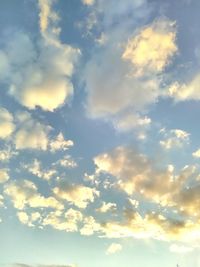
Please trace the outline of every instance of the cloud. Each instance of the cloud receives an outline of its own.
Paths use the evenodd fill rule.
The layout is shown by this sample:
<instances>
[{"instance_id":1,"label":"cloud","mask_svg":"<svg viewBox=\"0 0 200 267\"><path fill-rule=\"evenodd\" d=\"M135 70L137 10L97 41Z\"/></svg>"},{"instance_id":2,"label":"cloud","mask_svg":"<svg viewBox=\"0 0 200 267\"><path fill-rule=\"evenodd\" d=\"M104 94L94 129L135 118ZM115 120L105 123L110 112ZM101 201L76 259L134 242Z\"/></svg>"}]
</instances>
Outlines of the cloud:
<instances>
[{"instance_id":1,"label":"cloud","mask_svg":"<svg viewBox=\"0 0 200 267\"><path fill-rule=\"evenodd\" d=\"M152 120L147 116L149 108L158 101L159 97L163 95L162 86L162 81L164 78L165 73L160 74L171 61L177 50L176 41L176 29L173 21L161 18L143 27L137 27L134 24L132 32L126 24L114 30L112 27L105 33L108 37L106 42L102 46L97 48L87 63L83 73L83 79L87 96L87 100L86 107L88 115L93 118L100 118L112 123L117 130L124 131L129 131L132 129L141 129L138 134L141 138L145 138L145 132ZM124 7L120 6L119 13L110 15L115 22L116 17L113 15L119 15L121 11L124 17L129 8L133 8L130 2L126 0ZM104 9L107 4L104 2ZM113 12L117 12L115 8Z\"/></svg>"},{"instance_id":2,"label":"cloud","mask_svg":"<svg viewBox=\"0 0 200 267\"><path fill-rule=\"evenodd\" d=\"M57 137L56 136L55 140L51 140L49 144L50 150L51 152L55 152L61 150L65 151L69 149L70 147L74 145L72 140L65 140L65 139L62 133L59 133Z\"/></svg>"},{"instance_id":3,"label":"cloud","mask_svg":"<svg viewBox=\"0 0 200 267\"><path fill-rule=\"evenodd\" d=\"M3 207L4 205L4 198L1 194L0 196L0 207Z\"/></svg>"},{"instance_id":4,"label":"cloud","mask_svg":"<svg viewBox=\"0 0 200 267\"><path fill-rule=\"evenodd\" d=\"M200 149L196 150L196 151L192 153L192 156L195 158L200 158Z\"/></svg>"},{"instance_id":5,"label":"cloud","mask_svg":"<svg viewBox=\"0 0 200 267\"><path fill-rule=\"evenodd\" d=\"M23 168L27 169L29 172L38 177L48 181L54 176L57 174L57 171L54 169L43 170L41 166L41 162L36 159L30 164L24 165Z\"/></svg>"},{"instance_id":6,"label":"cloud","mask_svg":"<svg viewBox=\"0 0 200 267\"><path fill-rule=\"evenodd\" d=\"M170 165L166 167L159 167L155 162L151 160L145 155L130 147L118 147L108 153L102 154L93 159L97 167L96 171L103 174L106 173L113 176L116 180L115 187L125 192L129 197L134 206L126 209L122 220L108 221L101 225L101 231L106 237L113 238L131 237L138 238L150 238L166 240L177 240L185 242L197 242L200 237L198 233L200 217L199 207L200 203L199 198L200 189L199 182L199 170L197 166L187 165L183 168L175 171L174 167ZM143 208L142 214L137 202L133 201L134 197L138 197L142 203L147 203L144 205L150 205L148 209ZM152 211L150 207L153 204Z\"/></svg>"},{"instance_id":7,"label":"cloud","mask_svg":"<svg viewBox=\"0 0 200 267\"><path fill-rule=\"evenodd\" d=\"M109 202L107 203L103 201L102 206L96 210L101 213L105 213L109 211L113 211L116 210L117 206L116 203L111 203Z\"/></svg>"},{"instance_id":8,"label":"cloud","mask_svg":"<svg viewBox=\"0 0 200 267\"><path fill-rule=\"evenodd\" d=\"M37 186L32 182L28 180L19 180L17 181L12 181L8 184L5 185L4 189L4 193L9 196L13 204L16 209L22 210L27 207L38 208L49 208L61 210L65 207L58 200L51 196L47 197L42 196L38 191Z\"/></svg>"},{"instance_id":9,"label":"cloud","mask_svg":"<svg viewBox=\"0 0 200 267\"><path fill-rule=\"evenodd\" d=\"M54 188L53 191L56 196L57 197L63 199L76 206L83 209L87 207L89 203L94 202L95 198L99 196L99 191L98 191L94 188L89 187L82 185L75 184L71 184L63 183L63 182L59 184L59 186Z\"/></svg>"},{"instance_id":10,"label":"cloud","mask_svg":"<svg viewBox=\"0 0 200 267\"><path fill-rule=\"evenodd\" d=\"M164 149L168 150L176 148L180 148L184 146L185 145L189 144L190 138L189 139L190 134L185 131L178 129L173 129L168 132L167 133L166 129L163 129L159 132L162 133L164 136L164 140L162 140L161 139L160 144Z\"/></svg>"},{"instance_id":11,"label":"cloud","mask_svg":"<svg viewBox=\"0 0 200 267\"><path fill-rule=\"evenodd\" d=\"M40 122L32 118L30 114L27 112L19 112L16 117L18 121L18 128L15 134L14 142L17 149L21 150L22 149L36 149L47 150L48 142L48 132L49 134L51 128L49 126L41 124Z\"/></svg>"},{"instance_id":12,"label":"cloud","mask_svg":"<svg viewBox=\"0 0 200 267\"><path fill-rule=\"evenodd\" d=\"M17 155L18 153L15 151L11 151L13 150L9 147L6 148L1 150L0 151L0 162L8 162L12 157Z\"/></svg>"},{"instance_id":13,"label":"cloud","mask_svg":"<svg viewBox=\"0 0 200 267\"><path fill-rule=\"evenodd\" d=\"M52 165L56 166L58 165L65 168L74 168L78 166L77 162L69 155L65 155L64 157L60 159L55 163Z\"/></svg>"},{"instance_id":14,"label":"cloud","mask_svg":"<svg viewBox=\"0 0 200 267\"><path fill-rule=\"evenodd\" d=\"M12 114L7 110L8 109L2 108L0 106L0 139L4 139L10 137L13 132L15 128L15 124L14 123Z\"/></svg>"},{"instance_id":15,"label":"cloud","mask_svg":"<svg viewBox=\"0 0 200 267\"><path fill-rule=\"evenodd\" d=\"M170 86L169 91L169 96L173 98L176 102L193 100L196 101L200 100L199 84L200 82L200 75L198 72L191 80L185 83L177 82L175 82Z\"/></svg>"},{"instance_id":16,"label":"cloud","mask_svg":"<svg viewBox=\"0 0 200 267\"><path fill-rule=\"evenodd\" d=\"M176 174L175 174L173 166L163 167L162 169L157 167L155 162L153 162L144 155L131 148L123 147L118 147L110 152L97 156L94 160L98 171L108 173L117 178L117 187L124 191L130 196L136 193L152 202L152 201L162 206L176 209L181 214L187 214L199 216L200 215L198 209L199 201L198 196L199 190L198 179L199 181L198 170L195 166L187 165ZM187 187L187 184L190 179L194 179L197 183L192 186Z\"/></svg>"},{"instance_id":17,"label":"cloud","mask_svg":"<svg viewBox=\"0 0 200 267\"><path fill-rule=\"evenodd\" d=\"M21 211L19 212L17 212L17 216L19 220L22 224L28 225L30 227L34 227L34 223L39 220L41 219L41 214L38 212L32 212L30 215L25 212Z\"/></svg>"},{"instance_id":18,"label":"cloud","mask_svg":"<svg viewBox=\"0 0 200 267\"><path fill-rule=\"evenodd\" d=\"M86 236L90 236L97 232L100 232L101 230L101 224L97 222L96 221L94 217L93 216L89 216L84 218L84 222L83 222L84 224L82 228L80 230L80 234Z\"/></svg>"},{"instance_id":19,"label":"cloud","mask_svg":"<svg viewBox=\"0 0 200 267\"><path fill-rule=\"evenodd\" d=\"M112 243L108 248L106 252L107 255L113 254L117 253L122 250L122 248L121 244L116 243Z\"/></svg>"},{"instance_id":20,"label":"cloud","mask_svg":"<svg viewBox=\"0 0 200 267\"><path fill-rule=\"evenodd\" d=\"M91 6L92 5L95 3L95 0L82 0L82 3L85 5Z\"/></svg>"},{"instance_id":21,"label":"cloud","mask_svg":"<svg viewBox=\"0 0 200 267\"><path fill-rule=\"evenodd\" d=\"M33 41L27 34L20 31L13 34L8 40L4 39L4 48L0 52L1 57L4 57L4 65L3 62L0 71L0 80L8 84L10 94L21 104L30 109L34 109L38 107L42 108L43 110L52 111L64 104L73 95L73 86L71 82L71 77L74 71L74 65L78 58L80 51L68 45L61 43L59 38L60 28L58 28L57 23L59 16L52 9L54 1L46 0L42 1L39 1L40 15L40 22L41 38L37 39L34 44ZM9 69L6 79L5 77L5 69Z\"/></svg>"},{"instance_id":22,"label":"cloud","mask_svg":"<svg viewBox=\"0 0 200 267\"><path fill-rule=\"evenodd\" d=\"M135 75L143 76L146 73L153 73L162 72L170 62L171 59L177 51L176 40L175 41L176 36L176 32L175 23L167 19L158 19L151 24L145 27L135 36L129 40L124 52L122 58L129 61L133 64L133 70L135 73Z\"/></svg>"},{"instance_id":23,"label":"cloud","mask_svg":"<svg viewBox=\"0 0 200 267\"><path fill-rule=\"evenodd\" d=\"M0 184L4 183L8 181L10 177L9 178L8 170L6 169L0 169Z\"/></svg>"},{"instance_id":24,"label":"cloud","mask_svg":"<svg viewBox=\"0 0 200 267\"><path fill-rule=\"evenodd\" d=\"M78 224L82 221L83 217L82 213L79 211L78 211L71 208L68 211L63 214L61 211L54 211L49 213L43 220L42 225L45 226L49 225L58 230L63 230L67 232L77 232L78 230Z\"/></svg>"}]
</instances>

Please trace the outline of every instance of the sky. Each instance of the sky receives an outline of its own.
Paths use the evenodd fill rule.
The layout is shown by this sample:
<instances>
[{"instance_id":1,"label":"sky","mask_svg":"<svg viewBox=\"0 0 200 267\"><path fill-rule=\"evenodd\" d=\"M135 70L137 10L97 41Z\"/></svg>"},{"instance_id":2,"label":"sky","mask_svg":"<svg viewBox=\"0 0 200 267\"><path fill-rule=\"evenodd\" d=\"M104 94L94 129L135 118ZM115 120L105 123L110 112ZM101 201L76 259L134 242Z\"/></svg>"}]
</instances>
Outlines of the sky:
<instances>
[{"instance_id":1,"label":"sky","mask_svg":"<svg viewBox=\"0 0 200 267\"><path fill-rule=\"evenodd\" d=\"M195 0L22 0L0 0L0 267L147 267L200 266L200 143L199 139L200 95L200 41L199 18L200 2Z\"/></svg>"}]
</instances>

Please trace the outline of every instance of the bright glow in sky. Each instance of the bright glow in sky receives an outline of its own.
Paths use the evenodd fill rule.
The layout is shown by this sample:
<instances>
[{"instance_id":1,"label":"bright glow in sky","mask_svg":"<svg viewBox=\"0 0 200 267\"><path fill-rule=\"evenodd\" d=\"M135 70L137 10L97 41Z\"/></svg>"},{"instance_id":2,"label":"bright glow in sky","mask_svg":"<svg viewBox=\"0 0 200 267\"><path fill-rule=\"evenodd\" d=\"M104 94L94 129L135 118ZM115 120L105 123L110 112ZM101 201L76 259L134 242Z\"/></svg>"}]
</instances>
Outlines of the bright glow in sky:
<instances>
[{"instance_id":1,"label":"bright glow in sky","mask_svg":"<svg viewBox=\"0 0 200 267\"><path fill-rule=\"evenodd\" d=\"M178 264L182 267L200 267L200 141L199 137L200 97L200 53L199 0L61 0L0 0L0 226L0 267L173 267Z\"/></svg>"}]
</instances>

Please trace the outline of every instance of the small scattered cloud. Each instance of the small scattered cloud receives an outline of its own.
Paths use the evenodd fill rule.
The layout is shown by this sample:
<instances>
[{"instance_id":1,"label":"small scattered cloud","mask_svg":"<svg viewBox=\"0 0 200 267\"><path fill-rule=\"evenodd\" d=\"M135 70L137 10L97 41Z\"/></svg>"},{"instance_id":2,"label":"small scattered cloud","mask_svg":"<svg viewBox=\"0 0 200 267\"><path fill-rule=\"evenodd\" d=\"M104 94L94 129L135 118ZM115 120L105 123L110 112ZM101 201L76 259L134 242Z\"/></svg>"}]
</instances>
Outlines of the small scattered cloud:
<instances>
[{"instance_id":1,"label":"small scattered cloud","mask_svg":"<svg viewBox=\"0 0 200 267\"><path fill-rule=\"evenodd\" d=\"M116 203L107 202L109 203L107 203L103 201L102 205L97 210L98 212L103 213L110 212L111 210L111 212L116 210L117 208L117 207Z\"/></svg>"},{"instance_id":2,"label":"small scattered cloud","mask_svg":"<svg viewBox=\"0 0 200 267\"><path fill-rule=\"evenodd\" d=\"M0 107L0 139L5 139L9 137L10 137L13 132L15 128L14 120L12 115L7 109L3 108Z\"/></svg>"},{"instance_id":3,"label":"small scattered cloud","mask_svg":"<svg viewBox=\"0 0 200 267\"><path fill-rule=\"evenodd\" d=\"M55 152L61 150L65 151L69 149L70 147L74 145L73 141L71 140L65 140L65 139L62 133L59 133L56 137L56 138L51 140L49 143L49 147L51 152Z\"/></svg>"},{"instance_id":4,"label":"small scattered cloud","mask_svg":"<svg viewBox=\"0 0 200 267\"><path fill-rule=\"evenodd\" d=\"M108 248L106 252L107 255L115 254L121 251L122 249L122 245L117 243L112 243Z\"/></svg>"},{"instance_id":5,"label":"small scattered cloud","mask_svg":"<svg viewBox=\"0 0 200 267\"><path fill-rule=\"evenodd\" d=\"M185 145L188 145L190 141L190 134L187 132L183 130L177 129L173 129L169 131L165 130L167 129L163 129L159 132L164 135L164 139L160 141L160 145L165 149L168 150L177 148L181 148Z\"/></svg>"},{"instance_id":6,"label":"small scattered cloud","mask_svg":"<svg viewBox=\"0 0 200 267\"><path fill-rule=\"evenodd\" d=\"M15 134L14 141L16 148L20 150L25 149L36 149L47 150L49 138L48 140L48 133L50 132L51 128L50 126L46 125L43 124L36 120L31 117L30 113L26 112L21 112L17 114L16 118L18 122L18 129L17 129Z\"/></svg>"},{"instance_id":7,"label":"small scattered cloud","mask_svg":"<svg viewBox=\"0 0 200 267\"><path fill-rule=\"evenodd\" d=\"M8 170L6 169L0 169L0 184L4 183L8 181L10 177L9 178Z\"/></svg>"},{"instance_id":8,"label":"small scattered cloud","mask_svg":"<svg viewBox=\"0 0 200 267\"><path fill-rule=\"evenodd\" d=\"M16 209L22 210L26 207L39 208L49 208L61 210L64 208L63 204L58 201L58 200L51 196L47 197L41 195L38 191L38 189L36 185L32 182L28 180L20 180L16 181L12 181L4 186L4 193L8 196L9 196L13 204Z\"/></svg>"},{"instance_id":9,"label":"small scattered cloud","mask_svg":"<svg viewBox=\"0 0 200 267\"><path fill-rule=\"evenodd\" d=\"M89 187L82 185L77 184L73 184L65 183L61 182L58 186L53 189L55 196L59 198L67 201L72 204L73 204L78 207L83 209L87 207L89 203L94 202L95 198L99 196L99 191L98 191L94 188Z\"/></svg>"}]
</instances>

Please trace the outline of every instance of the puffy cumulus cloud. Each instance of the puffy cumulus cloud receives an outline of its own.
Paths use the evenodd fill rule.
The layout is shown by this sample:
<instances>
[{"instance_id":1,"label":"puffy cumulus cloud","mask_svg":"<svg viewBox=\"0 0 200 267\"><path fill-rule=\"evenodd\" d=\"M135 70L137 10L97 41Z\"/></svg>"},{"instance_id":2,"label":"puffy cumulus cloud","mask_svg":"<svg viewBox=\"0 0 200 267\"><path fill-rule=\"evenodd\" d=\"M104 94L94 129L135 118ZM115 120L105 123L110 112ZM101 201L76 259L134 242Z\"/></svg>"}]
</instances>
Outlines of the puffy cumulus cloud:
<instances>
[{"instance_id":1,"label":"puffy cumulus cloud","mask_svg":"<svg viewBox=\"0 0 200 267\"><path fill-rule=\"evenodd\" d=\"M198 209L199 201L197 195L199 191L199 187L197 183L193 187L188 187L188 180L194 179L198 182L199 177L197 168L194 166L185 166L177 175L175 172L173 166L169 166L166 168L161 169L156 166L155 162L151 162L147 157L131 148L123 147L118 147L110 152L97 156L94 160L95 163L99 172L106 172L117 178L117 185L130 196L135 193L139 194L150 201L157 203L163 206L176 208L180 212L183 214L183 212L191 215L196 213L199 214Z\"/></svg>"},{"instance_id":2,"label":"puffy cumulus cloud","mask_svg":"<svg viewBox=\"0 0 200 267\"><path fill-rule=\"evenodd\" d=\"M12 114L6 109L1 107L0 108L0 138L3 139L8 138L13 132L15 128L15 124L14 123Z\"/></svg>"},{"instance_id":3,"label":"puffy cumulus cloud","mask_svg":"<svg viewBox=\"0 0 200 267\"><path fill-rule=\"evenodd\" d=\"M173 165L161 168L157 166L155 162L149 160L146 156L131 148L123 147L116 147L113 151L97 156L94 160L97 167L97 172L104 172L113 176L117 179L116 186L128 194L130 202L133 206L126 210L124 217L117 221L108 221L101 225L101 231L106 236L110 238L118 238L131 236L135 238L153 238L165 240L177 240L185 242L191 242L199 240L200 236L198 233L199 229L200 214L199 209L200 204L199 199L200 188L199 183L199 171L198 167L191 165L187 165L183 168L175 172ZM138 208L138 201L133 198L137 196L141 199L140 200L155 206L151 212L143 210L142 215L140 213L140 208Z\"/></svg>"},{"instance_id":4,"label":"puffy cumulus cloud","mask_svg":"<svg viewBox=\"0 0 200 267\"><path fill-rule=\"evenodd\" d=\"M199 225L196 224L189 220L184 220L163 216L162 214L154 213L147 213L142 217L138 212L128 211L123 221L124 222L119 222L113 221L105 223L102 227L102 231L103 235L109 238L117 238L132 237L138 239L147 239L151 238L159 240L163 240L167 241L174 240L181 240L182 242L191 240L191 242L196 239L195 234L199 230Z\"/></svg>"},{"instance_id":5,"label":"puffy cumulus cloud","mask_svg":"<svg viewBox=\"0 0 200 267\"><path fill-rule=\"evenodd\" d=\"M28 112L22 112L17 114L16 118L18 122L18 128L15 134L14 141L17 150L18 149L37 149L46 150L48 146L48 132L49 134L51 128L49 126L45 125L34 119L31 116Z\"/></svg>"},{"instance_id":6,"label":"puffy cumulus cloud","mask_svg":"<svg viewBox=\"0 0 200 267\"><path fill-rule=\"evenodd\" d=\"M17 216L19 220L22 224L28 225L30 227L34 227L36 223L40 221L41 219L41 214L38 212L33 212L29 214L23 211L19 211L18 213L17 211Z\"/></svg>"},{"instance_id":7,"label":"puffy cumulus cloud","mask_svg":"<svg viewBox=\"0 0 200 267\"><path fill-rule=\"evenodd\" d=\"M0 184L3 183L7 182L8 181L10 177L9 178L8 170L6 169L0 169Z\"/></svg>"},{"instance_id":8,"label":"puffy cumulus cloud","mask_svg":"<svg viewBox=\"0 0 200 267\"><path fill-rule=\"evenodd\" d=\"M200 100L199 84L200 80L200 74L198 73L189 81L185 83L175 82L170 86L169 91L169 96L173 98L176 102L183 101L195 100L194 101Z\"/></svg>"},{"instance_id":9,"label":"puffy cumulus cloud","mask_svg":"<svg viewBox=\"0 0 200 267\"><path fill-rule=\"evenodd\" d=\"M17 181L13 181L6 185L5 185L4 189L4 193L8 196L9 196L13 204L16 209L22 210L27 207L36 208L49 208L62 210L64 208L63 204L58 201L58 200L51 196L47 197L42 196L38 191L36 185L32 182L28 180L21 180Z\"/></svg>"},{"instance_id":10,"label":"puffy cumulus cloud","mask_svg":"<svg viewBox=\"0 0 200 267\"><path fill-rule=\"evenodd\" d=\"M83 222L84 224L82 228L80 230L81 235L88 236L92 235L97 232L101 231L101 224L97 222L93 216L89 216L84 218L84 222Z\"/></svg>"},{"instance_id":11,"label":"puffy cumulus cloud","mask_svg":"<svg viewBox=\"0 0 200 267\"><path fill-rule=\"evenodd\" d=\"M166 129L162 129L160 132L164 135L164 140L162 140L160 141L160 145L165 149L170 150L168 149L178 148L176 147L180 148L184 146L185 144L189 144L190 139L189 138L190 134L188 132L178 129L173 129L168 132Z\"/></svg>"},{"instance_id":12,"label":"puffy cumulus cloud","mask_svg":"<svg viewBox=\"0 0 200 267\"><path fill-rule=\"evenodd\" d=\"M62 43L59 38L60 29L57 25L59 17L52 9L53 2L55 1L46 0L42 1L39 1L41 38L34 44L30 37L25 33L21 32L17 32L13 34L12 38L4 42L4 47L1 53L5 57L3 67L0 68L0 79L8 84L9 88L9 93L21 104L30 109L34 109L38 107L48 111L52 111L64 104L71 96L73 92L73 86L71 82L71 77L74 71L74 65L77 60L80 53L79 50ZM6 79L4 74L7 67L9 70Z\"/></svg>"},{"instance_id":13,"label":"puffy cumulus cloud","mask_svg":"<svg viewBox=\"0 0 200 267\"><path fill-rule=\"evenodd\" d=\"M55 211L51 212L43 219L42 224L44 226L45 226L49 225L55 229L59 230L63 230L67 232L77 232L79 223L82 221L83 217L82 213L79 211L73 209L69 209L68 211L64 213L60 211Z\"/></svg>"},{"instance_id":14,"label":"puffy cumulus cloud","mask_svg":"<svg viewBox=\"0 0 200 267\"><path fill-rule=\"evenodd\" d=\"M129 61L133 64L133 70L135 73L135 75L143 75L147 72L162 72L167 65L169 64L171 59L178 50L175 42L176 36L176 32L175 23L169 20L165 19L160 19L155 21L150 25L141 30L138 34L129 40L124 52L122 58Z\"/></svg>"},{"instance_id":15,"label":"puffy cumulus cloud","mask_svg":"<svg viewBox=\"0 0 200 267\"><path fill-rule=\"evenodd\" d=\"M151 171L151 165L148 159L145 155L139 153L133 149L124 147L118 147L109 153L102 154L96 157L94 161L97 167L97 172L101 171L109 173L119 179L119 185L126 191L130 194L136 190L136 181L140 182L145 179L148 179L148 175Z\"/></svg>"},{"instance_id":16,"label":"puffy cumulus cloud","mask_svg":"<svg viewBox=\"0 0 200 267\"><path fill-rule=\"evenodd\" d=\"M41 166L41 162L39 160L35 159L31 164L24 165L23 167L29 171L29 172L38 177L48 181L54 176L57 174L57 171L54 169L43 170Z\"/></svg>"},{"instance_id":17,"label":"puffy cumulus cloud","mask_svg":"<svg viewBox=\"0 0 200 267\"><path fill-rule=\"evenodd\" d=\"M118 243L112 243L108 248L106 252L107 255L114 254L122 250L122 245Z\"/></svg>"},{"instance_id":18,"label":"puffy cumulus cloud","mask_svg":"<svg viewBox=\"0 0 200 267\"><path fill-rule=\"evenodd\" d=\"M200 158L200 149L197 149L196 151L192 153L192 156L195 158Z\"/></svg>"},{"instance_id":19,"label":"puffy cumulus cloud","mask_svg":"<svg viewBox=\"0 0 200 267\"><path fill-rule=\"evenodd\" d=\"M21 212L17 212L17 216L19 220L22 224L28 225L29 227L33 227L35 226L35 222L41 219L41 214L38 212L32 212L30 215L23 211L19 211Z\"/></svg>"},{"instance_id":20,"label":"puffy cumulus cloud","mask_svg":"<svg viewBox=\"0 0 200 267\"><path fill-rule=\"evenodd\" d=\"M65 139L62 133L59 133L57 137L49 142L49 147L51 152L55 152L59 150L61 150L65 151L69 149L70 147L74 145L74 144L72 140L65 140Z\"/></svg>"},{"instance_id":21,"label":"puffy cumulus cloud","mask_svg":"<svg viewBox=\"0 0 200 267\"><path fill-rule=\"evenodd\" d=\"M95 198L99 196L99 191L98 191L94 188L88 187L83 185L75 184L70 184L63 182L61 182L58 186L53 189L53 191L56 196L69 202L80 208L86 208L89 203L94 202Z\"/></svg>"},{"instance_id":22,"label":"puffy cumulus cloud","mask_svg":"<svg viewBox=\"0 0 200 267\"><path fill-rule=\"evenodd\" d=\"M116 203L107 202L109 203L107 203L103 201L103 202L100 208L97 209L97 211L101 213L105 213L110 211L114 211L118 208L117 207Z\"/></svg>"}]
</instances>

